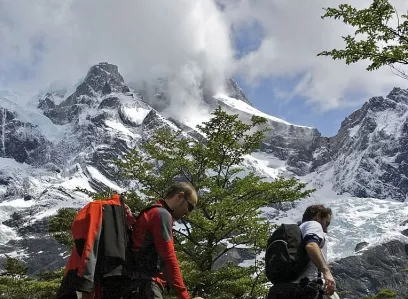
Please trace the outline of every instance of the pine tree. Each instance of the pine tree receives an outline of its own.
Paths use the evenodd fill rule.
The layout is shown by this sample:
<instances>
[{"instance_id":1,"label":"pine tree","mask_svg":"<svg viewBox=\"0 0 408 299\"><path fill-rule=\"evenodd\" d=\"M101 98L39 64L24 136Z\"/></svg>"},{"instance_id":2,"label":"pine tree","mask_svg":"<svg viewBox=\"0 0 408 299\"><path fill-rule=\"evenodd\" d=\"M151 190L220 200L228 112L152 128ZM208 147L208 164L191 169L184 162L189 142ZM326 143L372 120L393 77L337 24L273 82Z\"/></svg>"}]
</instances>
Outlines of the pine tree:
<instances>
[{"instance_id":1,"label":"pine tree","mask_svg":"<svg viewBox=\"0 0 408 299\"><path fill-rule=\"evenodd\" d=\"M321 18L327 18L340 19L346 24L350 25L356 29L354 35L349 35L342 38L346 43L345 48L340 50L336 49L319 53L318 56L328 56L334 59L343 59L348 64L354 63L363 60L368 60L371 62L366 69L372 71L384 66L390 66L393 71L399 76L408 80L408 76L402 68L408 64L408 18L407 14L399 15L395 8L390 4L388 0L374 0L368 8L359 10L348 4L342 4L337 8L325 8L326 13ZM393 26L392 22L396 23Z\"/></svg>"}]
</instances>

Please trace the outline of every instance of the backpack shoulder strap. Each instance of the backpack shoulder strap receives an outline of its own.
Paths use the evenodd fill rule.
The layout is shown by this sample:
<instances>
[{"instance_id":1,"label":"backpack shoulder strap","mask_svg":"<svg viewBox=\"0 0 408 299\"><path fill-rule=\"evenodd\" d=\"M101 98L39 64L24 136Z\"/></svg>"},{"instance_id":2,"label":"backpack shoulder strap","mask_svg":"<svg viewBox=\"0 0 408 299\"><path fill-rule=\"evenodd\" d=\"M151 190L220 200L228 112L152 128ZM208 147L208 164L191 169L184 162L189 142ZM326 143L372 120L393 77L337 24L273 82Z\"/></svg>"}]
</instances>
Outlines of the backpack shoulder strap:
<instances>
[{"instance_id":1,"label":"backpack shoulder strap","mask_svg":"<svg viewBox=\"0 0 408 299\"><path fill-rule=\"evenodd\" d=\"M158 204L153 204L145 208L141 211L140 210L139 214L135 217L138 218L145 212L153 208L165 208L162 205Z\"/></svg>"}]
</instances>

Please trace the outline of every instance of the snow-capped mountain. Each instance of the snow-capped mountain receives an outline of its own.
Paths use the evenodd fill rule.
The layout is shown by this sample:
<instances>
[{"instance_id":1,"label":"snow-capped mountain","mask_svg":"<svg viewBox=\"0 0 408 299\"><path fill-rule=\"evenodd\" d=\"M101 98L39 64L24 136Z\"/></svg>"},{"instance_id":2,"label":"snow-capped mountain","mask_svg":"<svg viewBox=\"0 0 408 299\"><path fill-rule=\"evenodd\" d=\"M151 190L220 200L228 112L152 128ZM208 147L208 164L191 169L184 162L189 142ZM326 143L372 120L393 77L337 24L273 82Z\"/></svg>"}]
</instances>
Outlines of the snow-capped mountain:
<instances>
[{"instance_id":1,"label":"snow-capped mountain","mask_svg":"<svg viewBox=\"0 0 408 299\"><path fill-rule=\"evenodd\" d=\"M349 192L356 196L364 197L391 198L401 201L406 201L408 192L408 164L408 90L394 88L387 97L372 97L362 108L356 111L344 120L338 133L331 141L331 147L339 150L333 152L333 161L335 188L338 192Z\"/></svg>"},{"instance_id":2,"label":"snow-capped mountain","mask_svg":"<svg viewBox=\"0 0 408 299\"><path fill-rule=\"evenodd\" d=\"M139 145L158 128L165 127L180 129L186 134L197 136L195 125L209 118L209 112L219 105L230 113L239 114L242 120L249 120L253 114L266 117L270 128L260 150L245 158L245 166L272 180L280 175L296 176L318 190L310 199L287 205L278 205L264 209L272 222L297 221L306 204L313 202L327 202L333 209L335 217L329 237L330 247L329 259L341 265L344 257L353 256L360 258L378 245L391 240L406 241L403 233L408 221L408 208L405 202L408 187L406 175L408 128L407 122L408 90L395 89L385 98L380 97L372 98L361 108L345 119L335 137L324 137L314 128L292 124L262 112L253 107L235 81L229 78L225 83L225 92L213 95L207 90L204 82L193 100L200 108L201 114L176 117L168 112L172 104L169 94L171 87L168 80L162 78L152 85L141 83L129 87L115 65L101 63L91 68L81 83L73 90L51 90L35 96L28 96L11 91L0 91L0 252L22 257L28 261L30 274L64 265L67 251L47 235L47 218L63 207L81 207L91 199L74 189L78 187L98 192L107 187L121 192L129 186L117 179L115 166L110 160L119 157L129 149ZM356 254L355 247L360 242L367 242L368 246ZM384 284L366 283L367 290L376 290ZM340 284L347 286L347 276L339 265L338 270L345 278ZM408 265L408 259L400 264Z\"/></svg>"}]
</instances>

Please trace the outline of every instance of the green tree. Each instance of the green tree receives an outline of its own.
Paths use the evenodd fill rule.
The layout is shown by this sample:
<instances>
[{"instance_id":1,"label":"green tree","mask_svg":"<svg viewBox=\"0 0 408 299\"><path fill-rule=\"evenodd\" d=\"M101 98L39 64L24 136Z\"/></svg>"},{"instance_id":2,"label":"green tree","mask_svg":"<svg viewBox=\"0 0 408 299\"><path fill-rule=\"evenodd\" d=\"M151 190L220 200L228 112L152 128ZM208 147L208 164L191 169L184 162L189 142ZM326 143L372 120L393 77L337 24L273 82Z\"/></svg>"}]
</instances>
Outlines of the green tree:
<instances>
[{"instance_id":1,"label":"green tree","mask_svg":"<svg viewBox=\"0 0 408 299\"><path fill-rule=\"evenodd\" d=\"M123 160L117 162L123 177L137 183L138 193L132 193L138 203L142 197L148 202L163 197L165 192L175 179L186 180L192 183L199 192L199 201L196 211L187 218L180 221L181 228L175 231L175 243L186 283L193 295L215 298L256 298L265 294L265 290L262 263L258 260L253 266L241 267L233 263L217 266L217 261L230 251L244 246L255 255L265 248L266 241L271 231L270 223L262 216L260 208L275 202L292 201L309 195L313 190L304 190L305 185L294 179L279 178L273 181L268 181L243 167L244 157L257 149L264 137L266 119L254 115L249 125L238 119L238 115L230 115L218 107L211 119L197 127L204 137L202 141L189 138L181 132L175 132L169 129L158 130L141 148L135 148L125 155Z\"/></svg>"},{"instance_id":2,"label":"green tree","mask_svg":"<svg viewBox=\"0 0 408 299\"><path fill-rule=\"evenodd\" d=\"M72 247L74 242L71 231L71 226L74 219L77 214L76 210L72 208L62 208L58 210L57 215L49 219L49 233L60 243Z\"/></svg>"},{"instance_id":3,"label":"green tree","mask_svg":"<svg viewBox=\"0 0 408 299\"><path fill-rule=\"evenodd\" d=\"M5 269L4 275L15 277L22 277L27 275L28 268L24 262L16 258L13 258L7 255L5 255L6 261L5 259L4 267L4 271Z\"/></svg>"},{"instance_id":4,"label":"green tree","mask_svg":"<svg viewBox=\"0 0 408 299\"><path fill-rule=\"evenodd\" d=\"M28 268L24 262L16 258L11 257L6 254L4 255L6 259L6 260L3 266L4 268L4 275L15 277L22 277L27 275Z\"/></svg>"},{"instance_id":5,"label":"green tree","mask_svg":"<svg viewBox=\"0 0 408 299\"><path fill-rule=\"evenodd\" d=\"M371 62L366 69L369 71L375 70L383 66L390 66L393 71L399 76L408 80L408 76L404 71L403 67L408 64L408 18L407 14L399 15L395 8L390 4L388 0L373 0L372 4L367 8L359 10L348 4L342 4L335 8L325 8L325 13L322 18L330 18L339 19L346 24L350 25L356 29L354 35L348 35L342 38L346 44L345 48L340 50L336 49L319 53L318 56L329 56L335 59L344 59L347 65L362 60L368 60Z\"/></svg>"},{"instance_id":6,"label":"green tree","mask_svg":"<svg viewBox=\"0 0 408 299\"><path fill-rule=\"evenodd\" d=\"M121 193L121 198L123 198L126 202L126 204L132 207L133 211L140 211L146 207L148 206L148 202L147 202L141 198L139 193L134 190L131 190ZM110 189L100 192L93 192L86 189L78 188L76 188L76 191L83 192L94 200L100 200L112 197L115 193L118 193L114 190Z\"/></svg>"}]
</instances>

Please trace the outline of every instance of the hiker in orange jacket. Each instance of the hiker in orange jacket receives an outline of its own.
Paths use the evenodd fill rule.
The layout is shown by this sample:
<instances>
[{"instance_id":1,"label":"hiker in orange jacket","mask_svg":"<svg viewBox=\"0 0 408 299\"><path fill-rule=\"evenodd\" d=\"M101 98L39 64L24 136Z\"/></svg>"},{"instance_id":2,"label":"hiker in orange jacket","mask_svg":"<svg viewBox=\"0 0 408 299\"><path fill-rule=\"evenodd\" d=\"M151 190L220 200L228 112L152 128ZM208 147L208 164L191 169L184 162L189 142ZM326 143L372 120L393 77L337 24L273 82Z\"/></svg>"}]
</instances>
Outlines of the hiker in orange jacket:
<instances>
[{"instance_id":1,"label":"hiker in orange jacket","mask_svg":"<svg viewBox=\"0 0 408 299\"><path fill-rule=\"evenodd\" d=\"M118 194L114 194L111 198L90 202L78 212L72 224L71 229L74 242L74 246L65 268L64 276L57 294L57 299L72 299L81 298L85 299L92 298L102 298L102 290L104 286L109 285L111 279L123 280L123 267L126 261L126 249L128 242L128 229L133 224L134 218Z\"/></svg>"},{"instance_id":2,"label":"hiker in orange jacket","mask_svg":"<svg viewBox=\"0 0 408 299\"><path fill-rule=\"evenodd\" d=\"M184 182L176 182L170 188L163 199L158 201L154 207L143 212L137 217L132 234L132 272L136 289L128 299L162 299L165 286L172 287L176 292L179 299L190 299L189 295L183 281L180 270L174 247L172 230L174 221L189 215L194 209L198 200L197 192L191 184Z\"/></svg>"}]
</instances>

